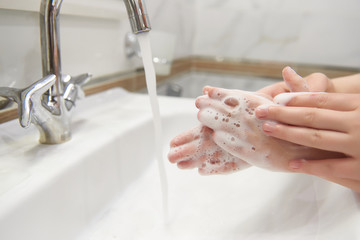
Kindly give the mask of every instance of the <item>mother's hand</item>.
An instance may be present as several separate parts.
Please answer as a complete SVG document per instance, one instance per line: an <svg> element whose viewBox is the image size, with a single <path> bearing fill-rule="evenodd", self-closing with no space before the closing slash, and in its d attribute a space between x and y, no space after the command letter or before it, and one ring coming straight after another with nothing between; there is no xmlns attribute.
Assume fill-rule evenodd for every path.
<svg viewBox="0 0 360 240"><path fill-rule="evenodd" d="M286 103L286 107L282 106L270 106L267 108L258 108L255 115L262 120L272 120L264 122L262 128L267 135L298 144L319 149L343 153L343 157L328 158L320 160L315 160L311 158L295 159L289 162L289 168L296 172L300 172L315 175L340 184L360 192L360 94L322 93L308 93L310 94L296 95ZM284 95L280 94L274 100L284 99Z"/></svg>

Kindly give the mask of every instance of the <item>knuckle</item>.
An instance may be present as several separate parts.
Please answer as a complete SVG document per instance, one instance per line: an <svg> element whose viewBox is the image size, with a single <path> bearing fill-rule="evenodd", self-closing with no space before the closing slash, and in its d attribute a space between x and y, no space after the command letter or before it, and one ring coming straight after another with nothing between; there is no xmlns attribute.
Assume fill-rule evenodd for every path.
<svg viewBox="0 0 360 240"><path fill-rule="evenodd" d="M328 96L325 94L315 94L313 95L315 99L316 105L318 108L322 108L326 106L327 106L328 102Z"/></svg>
<svg viewBox="0 0 360 240"><path fill-rule="evenodd" d="M303 119L305 124L308 125L310 125L311 126L315 120L316 119L316 115L314 111L312 110L306 110L304 114L304 115Z"/></svg>
<svg viewBox="0 0 360 240"><path fill-rule="evenodd" d="M275 120L279 120L279 116L281 112L281 107L278 107L272 106L268 108L268 118L271 119Z"/></svg>
<svg viewBox="0 0 360 240"><path fill-rule="evenodd" d="M322 143L323 137L323 135L320 130L315 130L311 133L310 138L311 145L312 144L315 148L321 141Z"/></svg>

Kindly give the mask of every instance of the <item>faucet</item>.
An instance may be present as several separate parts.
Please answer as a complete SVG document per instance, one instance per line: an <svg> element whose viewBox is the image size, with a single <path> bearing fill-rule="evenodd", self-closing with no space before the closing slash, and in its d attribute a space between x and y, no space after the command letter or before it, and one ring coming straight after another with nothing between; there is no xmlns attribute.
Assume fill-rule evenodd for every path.
<svg viewBox="0 0 360 240"><path fill-rule="evenodd" d="M84 95L81 86L87 82L92 76L88 73L73 77L62 73L61 68L60 42L59 31L59 16L62 0L41 0L40 11L40 31L43 78L27 87L22 89L7 87L0 87L0 96L16 102L18 105L18 113L20 125L26 129L32 123L37 127L40 133L40 137L39 142L45 144L57 144L65 142L71 139L71 115L77 99Z"/></svg>
<svg viewBox="0 0 360 240"><path fill-rule="evenodd" d="M71 139L71 115L77 99L84 95L81 86L87 82L92 77L88 72L75 77L61 73L60 35L59 28L59 18L61 5L64 0L41 0L40 13L40 29L41 45L42 67L43 78L30 85L30 86L22 89L7 87L0 87L0 96L16 102L18 105L18 113L20 125L25 128L32 123L37 127L40 133L40 137L39 142L45 144L57 144L65 142ZM127 10L132 30L134 34L150 31L151 28L145 5L143 0L124 0Z"/></svg>
<svg viewBox="0 0 360 240"><path fill-rule="evenodd" d="M128 15L131 27L132 30L134 34L142 33L143 32L147 32L151 30L150 22L149 19L145 4L143 0L124 0Z"/></svg>
<svg viewBox="0 0 360 240"><path fill-rule="evenodd" d="M62 73L61 68L60 34L59 25L59 17L62 0L41 0L40 13L40 29L41 45L42 67L43 76L55 75L55 82L41 97L41 106L33 106L34 116L34 123L40 131L40 143L51 144L56 144L65 142L71 139L71 113L77 99L84 95L81 86L90 80L91 75L88 73L73 77Z"/></svg>

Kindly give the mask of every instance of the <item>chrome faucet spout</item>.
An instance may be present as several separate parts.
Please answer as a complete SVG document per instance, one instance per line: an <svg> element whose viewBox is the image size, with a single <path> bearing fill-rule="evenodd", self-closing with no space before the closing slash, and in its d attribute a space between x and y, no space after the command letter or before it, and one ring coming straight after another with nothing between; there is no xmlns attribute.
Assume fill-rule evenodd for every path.
<svg viewBox="0 0 360 240"><path fill-rule="evenodd" d="M136 33L147 32L151 30L150 22L145 4L146 3L142 0L124 0L127 10L130 23L133 33L138 34Z"/></svg>
<svg viewBox="0 0 360 240"><path fill-rule="evenodd" d="M40 25L41 43L42 65L43 77L53 73L56 77L56 81L53 87L49 91L49 102L57 101L55 99L59 97L64 90L62 85L61 78L61 60L60 41L59 22L59 18L61 5L63 1L61 0L42 0L40 8Z"/></svg>

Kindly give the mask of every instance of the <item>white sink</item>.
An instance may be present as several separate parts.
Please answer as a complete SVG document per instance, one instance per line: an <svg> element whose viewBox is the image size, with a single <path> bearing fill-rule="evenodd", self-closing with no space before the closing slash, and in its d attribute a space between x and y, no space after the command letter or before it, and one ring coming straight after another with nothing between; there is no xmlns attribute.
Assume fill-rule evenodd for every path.
<svg viewBox="0 0 360 240"><path fill-rule="evenodd" d="M73 139L65 144L51 146L39 145L36 129L22 130L15 121L0 125L0 157L0 240L32 239L36 240L135 239L277 239L360 239L360 196L347 189L311 176L270 172L253 168L235 174L223 176L199 176L196 170L180 170L166 160L169 140L180 132L198 124L193 99L159 97L164 135L164 161L168 179L169 216L164 225L161 189L155 154L153 126L148 96L128 93L118 88L81 100L73 118Z"/></svg>

